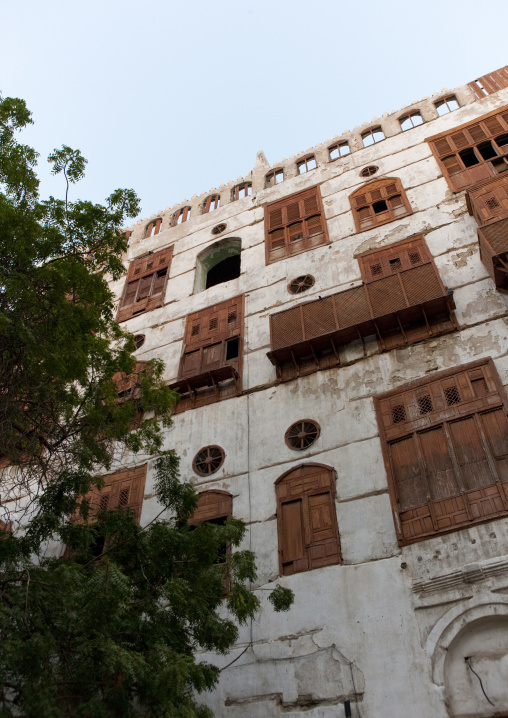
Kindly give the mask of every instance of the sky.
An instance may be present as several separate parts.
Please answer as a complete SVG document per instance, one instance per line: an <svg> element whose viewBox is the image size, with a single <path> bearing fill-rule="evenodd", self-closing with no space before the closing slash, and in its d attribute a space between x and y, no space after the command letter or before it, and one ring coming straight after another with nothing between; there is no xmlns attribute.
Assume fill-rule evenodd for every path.
<svg viewBox="0 0 508 718"><path fill-rule="evenodd" d="M53 148L66 144L81 151L88 160L86 178L72 190L74 197L101 202L117 187L134 188L141 200L143 218L250 172L258 150L264 150L270 165L357 126L445 88L451 89L508 64L508 55L494 28L506 26L508 7L506 0L489 0L489 17L497 19L493 28L485 25L477 0L427 0L417 3L406 0L258 0L254 2L130 0L89 0L79 3L60 0L7 0L2 9L2 42L0 52L0 93L25 99L35 122L21 138L40 152L41 196L65 194L62 177L52 177L45 159Z"/></svg>

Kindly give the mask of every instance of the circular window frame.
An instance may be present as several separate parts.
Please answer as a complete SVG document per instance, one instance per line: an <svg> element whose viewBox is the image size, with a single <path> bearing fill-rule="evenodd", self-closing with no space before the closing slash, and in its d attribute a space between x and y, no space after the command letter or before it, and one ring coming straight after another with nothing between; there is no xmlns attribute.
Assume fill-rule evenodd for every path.
<svg viewBox="0 0 508 718"><path fill-rule="evenodd" d="M286 430L284 437L285 442L289 449L296 451L304 451L308 449L316 443L320 436L321 429L319 424L315 420L307 419L303 419L295 422ZM291 445L289 435L292 430L299 425L302 425L302 429L306 423L314 426L316 430L316 434L314 439L307 445L302 447L298 447Z"/></svg>
<svg viewBox="0 0 508 718"><path fill-rule="evenodd" d="M211 235L217 236L227 230L227 224L225 223L219 223L219 224L213 227L211 231Z"/></svg>
<svg viewBox="0 0 508 718"><path fill-rule="evenodd" d="M302 275L295 278L288 283L287 288L288 293L294 296L298 296L314 286L316 281L314 276L310 274ZM293 292L291 288L295 283L299 283L302 288L294 290ZM312 280L310 284L305 285L304 282L308 279Z"/></svg>
<svg viewBox="0 0 508 718"><path fill-rule="evenodd" d="M221 468L224 463L225 457L225 453L221 446L215 445L208 445L199 450L194 457L192 462L192 466L194 473L198 476L202 478L207 478L211 476L217 472ZM208 473L204 473L199 470L197 466L198 458L203 452L208 452L213 449L220 452L220 462L213 470ZM199 463L206 463L206 460L204 460Z"/></svg>
<svg viewBox="0 0 508 718"><path fill-rule="evenodd" d="M135 351L136 351L141 348L144 344L146 340L146 335L142 334L136 334L138 335L134 335Z"/></svg>
<svg viewBox="0 0 508 718"><path fill-rule="evenodd" d="M379 167L374 165L371 165L366 167L360 172L360 176L363 178L368 178L372 176L378 172L379 171Z"/></svg>

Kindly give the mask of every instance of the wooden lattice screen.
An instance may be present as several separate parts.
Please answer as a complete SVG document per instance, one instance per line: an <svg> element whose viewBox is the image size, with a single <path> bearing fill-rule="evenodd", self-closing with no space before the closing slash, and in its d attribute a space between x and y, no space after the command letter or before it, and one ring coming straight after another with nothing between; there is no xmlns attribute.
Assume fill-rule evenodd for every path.
<svg viewBox="0 0 508 718"><path fill-rule="evenodd" d="M375 404L399 543L404 544L506 514L508 510L508 429L506 396L492 360L485 359L414 382L409 385L376 397Z"/></svg>

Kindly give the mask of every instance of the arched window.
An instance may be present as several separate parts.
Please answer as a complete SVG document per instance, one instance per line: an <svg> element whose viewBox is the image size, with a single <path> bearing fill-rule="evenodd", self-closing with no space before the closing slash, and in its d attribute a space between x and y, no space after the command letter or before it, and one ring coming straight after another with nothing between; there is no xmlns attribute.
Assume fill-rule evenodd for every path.
<svg viewBox="0 0 508 718"><path fill-rule="evenodd" d="M455 95L451 95L441 99L441 100L435 102L435 106L438 113L441 116L448 113L453 111L459 108L460 106Z"/></svg>
<svg viewBox="0 0 508 718"><path fill-rule="evenodd" d="M299 174L305 173L317 167L316 161L314 155L310 155L304 158L303 158L297 162L297 169Z"/></svg>
<svg viewBox="0 0 508 718"><path fill-rule="evenodd" d="M161 224L162 222L162 218L158 218L151 221L147 226L145 232L145 238L149 238L149 237L157 235L160 231Z"/></svg>
<svg viewBox="0 0 508 718"><path fill-rule="evenodd" d="M364 147L366 147L379 142L385 139L384 133L381 127L377 126L369 129L361 134Z"/></svg>
<svg viewBox="0 0 508 718"><path fill-rule="evenodd" d="M400 180L396 178L387 178L364 185L354 192L350 197L357 232L361 232L376 226L386 223L403 216L411 214L412 210Z"/></svg>
<svg viewBox="0 0 508 718"><path fill-rule="evenodd" d="M234 201L244 197L250 196L252 193L252 182L244 182L235 186L232 190L231 197L232 201Z"/></svg>
<svg viewBox="0 0 508 718"><path fill-rule="evenodd" d="M219 208L220 204L220 194L215 194L207 197L203 204L203 214L207 213Z"/></svg>
<svg viewBox="0 0 508 718"><path fill-rule="evenodd" d="M196 293L230 280L236 278L240 275L241 263L241 240L238 238L226 238L216 242L212 245L201 252L197 259L194 293Z"/></svg>
<svg viewBox="0 0 508 718"><path fill-rule="evenodd" d="M270 171L265 178L265 187L270 187L280 183L284 180L284 172L282 168L281 168Z"/></svg>
<svg viewBox="0 0 508 718"><path fill-rule="evenodd" d="M349 145L347 141L344 142L336 143L328 148L330 160L333 160L350 154L350 149Z"/></svg>
<svg viewBox="0 0 508 718"><path fill-rule="evenodd" d="M223 525L232 514L232 496L227 492L216 490L202 492L198 496L198 504L193 516L189 521L189 524L196 525L207 522Z"/></svg>
<svg viewBox="0 0 508 718"><path fill-rule="evenodd" d="M191 206L186 206L179 209L173 214L172 219L171 226L175 226L184 222L190 219L191 213Z"/></svg>
<svg viewBox="0 0 508 718"><path fill-rule="evenodd" d="M335 476L332 468L318 464L305 464L288 471L279 478L276 483L280 573L286 575L334 564L341 563L340 546L335 505Z"/></svg>

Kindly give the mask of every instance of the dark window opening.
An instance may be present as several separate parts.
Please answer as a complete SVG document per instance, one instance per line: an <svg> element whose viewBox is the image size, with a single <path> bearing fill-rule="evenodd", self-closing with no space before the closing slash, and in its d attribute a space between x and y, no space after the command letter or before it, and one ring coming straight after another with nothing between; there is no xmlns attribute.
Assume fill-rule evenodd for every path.
<svg viewBox="0 0 508 718"><path fill-rule="evenodd" d="M388 207L386 201L382 200L381 201L375 202L372 206L375 213L377 214L388 210Z"/></svg>
<svg viewBox="0 0 508 718"><path fill-rule="evenodd" d="M226 347L226 361L239 357L239 336L228 341Z"/></svg>
<svg viewBox="0 0 508 718"><path fill-rule="evenodd" d="M230 280L239 277L240 273L240 255L238 254L227 258L218 263L211 269L207 272L206 289Z"/></svg>
<svg viewBox="0 0 508 718"><path fill-rule="evenodd" d="M501 147L508 145L508 133L505 133L495 138L495 140L498 146Z"/></svg>
<svg viewBox="0 0 508 718"><path fill-rule="evenodd" d="M508 171L508 165L505 159L503 158L498 158L492 161L492 165L497 173L501 173L506 171L507 169Z"/></svg>
<svg viewBox="0 0 508 718"><path fill-rule="evenodd" d="M465 166L470 167L480 163L475 153L473 148L468 148L458 152Z"/></svg>
<svg viewBox="0 0 508 718"><path fill-rule="evenodd" d="M483 159L487 160L497 156L497 153L490 141L486 141L476 146L478 150Z"/></svg>

